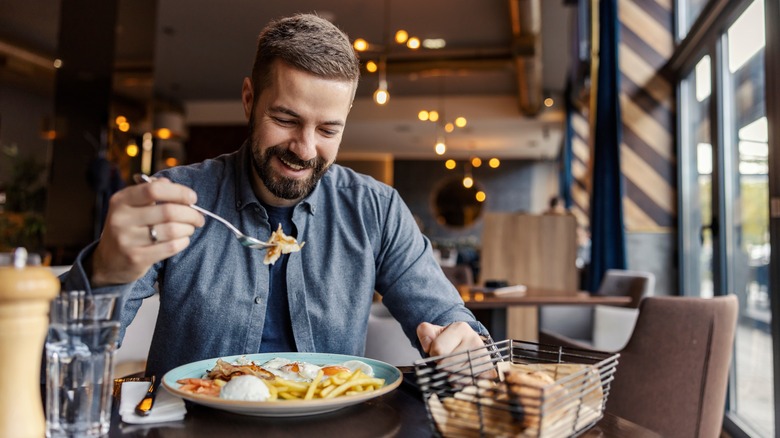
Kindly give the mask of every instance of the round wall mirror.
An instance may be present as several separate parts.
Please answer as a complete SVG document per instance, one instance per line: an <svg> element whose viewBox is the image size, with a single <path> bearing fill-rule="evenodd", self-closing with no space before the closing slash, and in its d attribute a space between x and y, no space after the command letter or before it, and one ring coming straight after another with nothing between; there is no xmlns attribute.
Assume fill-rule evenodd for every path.
<svg viewBox="0 0 780 438"><path fill-rule="evenodd" d="M433 205L435 217L440 224L455 227L467 227L474 223L479 218L484 204L477 199L477 193L482 190L476 183L470 188L464 187L463 182L461 178L452 178L444 182L434 195Z"/></svg>

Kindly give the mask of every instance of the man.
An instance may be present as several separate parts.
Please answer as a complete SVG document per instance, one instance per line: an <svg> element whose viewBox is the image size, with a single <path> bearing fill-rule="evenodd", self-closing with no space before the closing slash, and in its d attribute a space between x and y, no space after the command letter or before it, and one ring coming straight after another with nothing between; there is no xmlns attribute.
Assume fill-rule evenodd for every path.
<svg viewBox="0 0 780 438"><path fill-rule="evenodd" d="M204 358L258 352L307 351L361 355L374 289L382 293L384 302L419 349L433 356L481 346L487 332L466 308L434 260L429 244L395 190L334 163L359 80L359 62L346 36L327 21L312 15L297 15L271 23L260 35L252 77L243 79L242 102L251 129L248 141L236 152L194 165L161 171L154 182L126 188L112 197L101 240L84 250L67 280L65 288L91 287L94 292L121 289L126 297L122 318L124 328L129 324L143 299L154 294L158 282L161 303L146 372L159 375L176 366ZM269 267L263 264L264 252L242 247L224 226L187 207L195 203L220 215L245 232L264 241L278 225L305 245L301 251L284 256Z"/></svg>

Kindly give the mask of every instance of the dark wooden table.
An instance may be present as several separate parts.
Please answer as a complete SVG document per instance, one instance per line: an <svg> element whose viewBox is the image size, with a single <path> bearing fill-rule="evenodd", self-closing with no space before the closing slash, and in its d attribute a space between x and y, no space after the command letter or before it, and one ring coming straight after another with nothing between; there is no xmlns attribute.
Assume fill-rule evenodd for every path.
<svg viewBox="0 0 780 438"><path fill-rule="evenodd" d="M391 393L355 406L330 413L312 416L281 418L258 417L235 414L187 403L188 412L184 421L149 425L133 425L121 423L115 405L109 437L209 438L226 437L234 438L253 437L314 437L318 438L389 437L434 437L423 401L415 388L406 382L413 382L414 375L404 374L405 383ZM607 414L600 422L582 436L587 437L626 437L651 438L659 435L626 420Z"/></svg>

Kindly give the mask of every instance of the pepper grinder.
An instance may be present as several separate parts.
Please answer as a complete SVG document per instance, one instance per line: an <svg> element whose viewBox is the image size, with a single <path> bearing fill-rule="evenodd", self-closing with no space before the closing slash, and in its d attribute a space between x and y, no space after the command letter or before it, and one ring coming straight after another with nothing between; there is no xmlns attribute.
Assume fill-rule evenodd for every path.
<svg viewBox="0 0 780 438"><path fill-rule="evenodd" d="M60 290L60 282L48 268L39 266L27 266L27 251L23 248L17 248L13 256L13 266L0 266L0 436L9 437L43 437L45 433L45 420L42 402L40 376L42 353L48 328L48 315L51 301Z"/></svg>

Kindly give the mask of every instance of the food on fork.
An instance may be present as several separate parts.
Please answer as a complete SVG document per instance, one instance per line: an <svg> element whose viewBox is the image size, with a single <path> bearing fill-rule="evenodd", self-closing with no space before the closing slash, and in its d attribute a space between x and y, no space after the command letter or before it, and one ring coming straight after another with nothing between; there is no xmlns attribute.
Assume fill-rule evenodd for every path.
<svg viewBox="0 0 780 438"><path fill-rule="evenodd" d="M269 244L275 244L275 246L269 247L264 258L264 264L268 265L276 262L282 254L287 254L299 251L304 246L305 242L298 243L294 237L288 236L283 232L281 224L279 224L278 229L272 233L268 241Z"/></svg>
<svg viewBox="0 0 780 438"><path fill-rule="evenodd" d="M182 385L179 389L186 392L231 400L254 401L298 400L323 399L353 395L375 390L384 386L384 379L375 378L371 366L358 360L351 360L340 364L318 365L305 362L296 362L283 358L275 358L260 365L240 359L233 364L219 358L214 367L202 378L181 379L176 382Z"/></svg>

